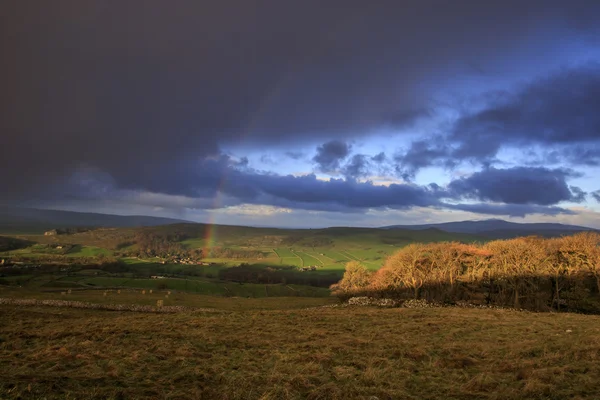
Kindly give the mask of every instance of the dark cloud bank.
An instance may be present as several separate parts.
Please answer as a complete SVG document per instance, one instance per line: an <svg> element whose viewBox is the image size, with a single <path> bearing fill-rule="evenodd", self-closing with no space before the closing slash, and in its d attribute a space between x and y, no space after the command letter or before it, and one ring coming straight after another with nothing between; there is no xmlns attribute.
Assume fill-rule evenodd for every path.
<svg viewBox="0 0 600 400"><path fill-rule="evenodd" d="M269 174L245 168L243 163L235 162L225 155L218 158L204 160L179 180L174 180L167 176L154 176L143 189L203 200L197 203L196 207L210 208L214 205L211 200L220 192L226 197L225 203L217 205L264 204L307 210L349 212L363 212L369 209L388 210L405 210L414 207L428 207L452 209L484 214L519 216L536 213L550 215L573 213L555 205L563 201L582 202L586 194L580 189L566 183L571 174L568 170L520 167L509 169L487 169L465 178L456 179L444 188L434 184L423 186L408 183L383 186L350 178L321 180L314 174L300 176ZM112 179L97 171L84 171L67 186L63 186L63 192L71 196L101 199L124 198L124 190L131 195L140 186L119 184ZM172 199L174 205L178 205L181 199ZM140 201L135 195L133 201Z"/></svg>
<svg viewBox="0 0 600 400"><path fill-rule="evenodd" d="M537 163L600 166L600 79L600 63L589 63L584 66L562 70L522 87L515 93L495 93L482 110L472 113L465 113L453 124L448 134L414 142L408 150L396 156L400 168L408 178L420 169L429 166L451 167L462 161L467 160L484 165L493 162L500 149L504 147L531 148L530 155L537 158ZM535 146L543 149L542 154L536 155Z"/></svg>
<svg viewBox="0 0 600 400"><path fill-rule="evenodd" d="M569 185L573 172L537 166L497 169L490 166L502 146L543 145L545 160L591 165L600 164L600 68L595 64L569 69L490 97L482 109L464 111L440 137L415 141L406 152L372 155L352 154L351 140L381 129L403 129L435 114L430 103L430 89L476 66L482 71L499 64L514 52L537 48L536 57L551 56L557 37L594 37L600 5L597 1L459 1L369 2L351 0L288 2L264 1L178 2L177 7L162 1L145 0L143 8L139 2L62 1L4 2L0 5L0 155L1 201L10 203L67 198L102 198L136 190L208 200L221 190L235 203L268 204L318 210L351 211L370 209L404 209L416 206L448 208L491 214L510 215L569 213L556 204L584 200L583 190ZM312 175L293 177L252 170L246 160L235 161L222 154L222 146L242 141L254 147L316 143L315 169L344 177L323 181ZM435 165L451 168L468 159L483 166L480 172L451 182L447 187L394 184L387 187L356 181L385 164L408 180L424 167ZM290 158L303 158L300 152L288 151Z"/></svg>

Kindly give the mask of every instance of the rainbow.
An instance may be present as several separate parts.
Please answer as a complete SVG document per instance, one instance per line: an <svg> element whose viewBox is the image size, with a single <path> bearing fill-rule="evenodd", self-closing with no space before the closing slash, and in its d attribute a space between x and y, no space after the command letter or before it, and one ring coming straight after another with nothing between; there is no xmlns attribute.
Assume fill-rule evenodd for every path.
<svg viewBox="0 0 600 400"><path fill-rule="evenodd" d="M314 48L312 53L305 56L303 60L299 60L295 65L295 67L291 68L278 79L271 89L266 93L255 112L252 114L240 136L240 144L253 131L258 124L261 117L283 95L283 90L287 84L291 83L293 78L302 65L308 64L311 58L316 58L318 51L325 53L329 44L328 41L321 42L322 48ZM226 174L224 173L222 177L213 203L213 207L210 214L204 237L203 255L209 256L212 250L215 246L217 234L215 224L215 215L214 211L222 206L221 200L222 196L223 188L226 182ZM335 30L331 29L328 36L330 40L336 39L334 38L343 32L341 28L343 24L338 24L338 29ZM348 17L350 24L354 18L358 18L358 15L353 18Z"/></svg>
<svg viewBox="0 0 600 400"><path fill-rule="evenodd" d="M226 180L225 173L221 179L217 192L214 197L213 206L210 212L207 225L205 229L204 240L204 244L202 252L204 258L209 257L212 250L215 246L217 235L215 210L221 207L222 189L224 185Z"/></svg>
<svg viewBox="0 0 600 400"><path fill-rule="evenodd" d="M215 246L217 234L215 224L216 218L214 210L222 207L222 197L223 189L227 180L225 172L221 178L212 206L204 236L203 256L208 257ZM270 90L263 100L251 119L248 122L247 126L242 132L240 139L241 144L258 123L260 117L268 108L280 94L285 83L290 80L291 73L288 73L281 81Z"/></svg>

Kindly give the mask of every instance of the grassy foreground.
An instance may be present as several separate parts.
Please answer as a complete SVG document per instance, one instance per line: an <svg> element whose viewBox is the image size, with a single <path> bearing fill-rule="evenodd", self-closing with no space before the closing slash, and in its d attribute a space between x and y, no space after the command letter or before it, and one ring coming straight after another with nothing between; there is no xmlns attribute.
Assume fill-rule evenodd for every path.
<svg viewBox="0 0 600 400"><path fill-rule="evenodd" d="M569 314L540 314L516 311L448 308L441 309L309 308L286 310L229 309L219 313L196 311L165 315L46 307L21 307L5 305L0 307L0 398L58 398L267 399L533 399L600 398L600 317ZM239 299L241 306L247 300L257 303L260 299Z"/></svg>

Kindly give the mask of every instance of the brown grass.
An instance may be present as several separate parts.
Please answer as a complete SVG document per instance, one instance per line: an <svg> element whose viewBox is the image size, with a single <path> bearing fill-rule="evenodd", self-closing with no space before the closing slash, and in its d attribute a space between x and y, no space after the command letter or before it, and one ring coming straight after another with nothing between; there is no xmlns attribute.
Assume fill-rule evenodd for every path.
<svg viewBox="0 0 600 400"><path fill-rule="evenodd" d="M250 310L219 313L188 312L173 314L146 314L95 310L1 305L0 310L0 398L58 398L275 399L531 399L600 398L600 317L569 314L541 314L502 310L436 309L318 308L290 310Z"/></svg>
<svg viewBox="0 0 600 400"><path fill-rule="evenodd" d="M123 289L118 292L114 290L108 291L106 297L103 290L74 290L71 294L61 295L60 291L45 292L24 288L0 287L0 298L76 301L99 304L117 304L134 305L155 306L157 301L162 298L164 306L180 306L194 308L212 308L231 311L280 309L294 309L318 306L338 303L338 299L325 297L314 298L308 297L283 297L261 298L226 297L217 296L201 295L191 293L167 291L155 291L151 294L142 295L141 291L133 289L127 290Z"/></svg>

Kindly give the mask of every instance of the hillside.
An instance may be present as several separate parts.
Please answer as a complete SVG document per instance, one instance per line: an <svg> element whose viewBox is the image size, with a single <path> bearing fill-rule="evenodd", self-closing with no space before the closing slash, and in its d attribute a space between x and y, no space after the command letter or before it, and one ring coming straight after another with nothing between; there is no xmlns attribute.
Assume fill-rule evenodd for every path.
<svg viewBox="0 0 600 400"><path fill-rule="evenodd" d="M48 245L72 245L105 249L106 255L132 253L139 257L136 251L156 245L157 241L163 243L162 248L170 244L178 247L182 251L202 250L207 261L238 264L242 262L303 267L315 265L322 270L342 270L348 261L359 260L372 269L378 269L386 257L397 249L411 243L450 241L473 242L484 240L476 235L457 233L449 233L436 229L416 230L356 228L296 229L256 228L239 226L213 225L184 223L140 228L102 228L73 234L49 236L37 235L20 235L21 238L36 243ZM161 255L162 251L158 250L151 255Z"/></svg>
<svg viewBox="0 0 600 400"><path fill-rule="evenodd" d="M458 241L467 242L482 241L478 236L445 232L433 229L419 231L360 228L335 228L294 230L185 223L139 228L100 228L76 233L56 235L17 235L15 244L0 252L0 258L26 265L47 265L51 273L23 268L11 270L11 276L3 278L5 284L47 288L71 287L76 288L105 287L155 288L162 287L208 294L253 296L294 295L317 295L313 287L326 288L340 280L347 262L358 261L371 270L379 270L388 256L407 244L418 242ZM152 280L153 275L166 276L161 280ZM263 285L288 284L280 287ZM66 271L57 271L69 265ZM289 285L306 286L301 288Z"/></svg>
<svg viewBox="0 0 600 400"><path fill-rule="evenodd" d="M184 222L186 221L168 218L145 216L125 216L95 213L86 213L67 211L0 206L0 233L42 233L48 230L60 228L87 227L85 228L102 227L133 227L152 226Z"/></svg>
<svg viewBox="0 0 600 400"><path fill-rule="evenodd" d="M496 239L532 235L554 237L578 232L594 230L588 227L555 223L517 223L496 219L429 224L407 225L393 225L377 228L334 227L321 229L295 229L257 228L241 226L210 225L169 218L136 215L130 216L14 207L0 205L0 234L40 234L49 230L81 227L86 228L119 228L154 227L165 225L175 225L164 228L165 233L180 229L193 237L206 237L209 231L216 234L223 240L238 241L242 238L265 236L287 237L287 241L297 241L301 246L312 247L311 240L316 243L327 237L343 240L364 238L371 242L380 242L386 244L395 244L399 238L408 241L427 241L456 240L463 241ZM403 231L393 233L389 231Z"/></svg>
<svg viewBox="0 0 600 400"><path fill-rule="evenodd" d="M578 232L593 231L593 228L581 226L556 223L518 223L510 222L498 219L488 219L486 220L450 222L446 223L411 225L394 225L383 227L383 229L396 230L394 229L411 230L438 229L446 232L470 234L481 236L491 239L498 239L532 235L547 237L555 237Z"/></svg>

